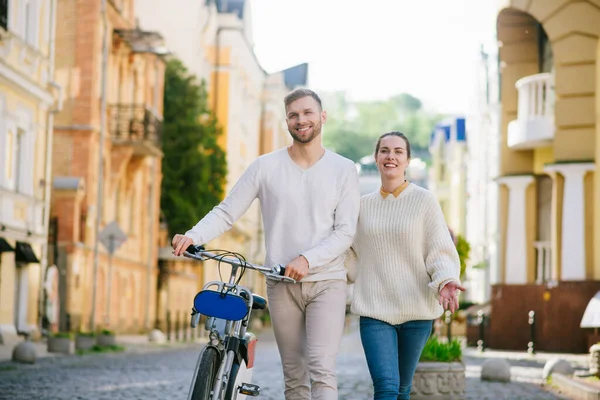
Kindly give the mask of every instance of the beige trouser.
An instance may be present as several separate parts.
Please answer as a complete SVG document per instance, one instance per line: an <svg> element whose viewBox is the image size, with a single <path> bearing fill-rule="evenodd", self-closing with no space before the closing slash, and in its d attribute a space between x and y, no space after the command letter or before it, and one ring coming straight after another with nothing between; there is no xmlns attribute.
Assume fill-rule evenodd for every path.
<svg viewBox="0 0 600 400"><path fill-rule="evenodd" d="M331 280L291 284L267 280L267 289L270 314L283 367L286 400L337 400L336 358L339 350L344 328L346 300L346 282L341 280Z"/></svg>

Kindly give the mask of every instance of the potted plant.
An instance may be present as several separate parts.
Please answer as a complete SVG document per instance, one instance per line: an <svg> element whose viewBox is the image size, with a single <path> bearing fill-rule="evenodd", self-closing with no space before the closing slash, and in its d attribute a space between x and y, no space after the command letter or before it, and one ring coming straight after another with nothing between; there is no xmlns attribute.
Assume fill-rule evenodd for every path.
<svg viewBox="0 0 600 400"><path fill-rule="evenodd" d="M96 337L95 333L91 332L85 332L79 331L81 332L77 332L75 339L75 346L76 350L88 350L92 348L96 343Z"/></svg>
<svg viewBox="0 0 600 400"><path fill-rule="evenodd" d="M47 344L47 351L50 352L69 354L71 354L73 351L72 341L71 334L67 332L58 332L52 334L48 337Z"/></svg>
<svg viewBox="0 0 600 400"><path fill-rule="evenodd" d="M423 351L413 379L411 399L434 399L438 400L449 399L465 399L465 367L462 361L462 348L460 342L456 340L449 342L441 342L436 335L432 335L428 340Z"/></svg>
<svg viewBox="0 0 600 400"><path fill-rule="evenodd" d="M98 346L104 347L105 346L116 346L116 338L115 333L107 329L103 329L100 333L97 338L97 342Z"/></svg>

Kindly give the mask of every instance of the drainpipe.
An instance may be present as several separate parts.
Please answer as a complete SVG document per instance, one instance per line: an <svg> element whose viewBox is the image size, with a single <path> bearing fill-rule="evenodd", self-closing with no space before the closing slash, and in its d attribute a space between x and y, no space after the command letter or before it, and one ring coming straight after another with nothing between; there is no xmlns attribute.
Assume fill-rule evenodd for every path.
<svg viewBox="0 0 600 400"><path fill-rule="evenodd" d="M144 325L146 329L150 329L150 311L151 299L150 292L151 294L152 273L154 262L154 235L155 225L154 221L155 205L156 200L155 197L155 185L156 163L156 159L153 158L151 168L150 191L149 223L148 256L147 274L146 305L145 320Z"/></svg>
<svg viewBox="0 0 600 400"><path fill-rule="evenodd" d="M93 273L92 306L89 323L90 331L95 331L95 317L97 294L97 282L99 263L99 246L100 226L102 218L103 202L103 181L104 177L103 164L106 124L106 108L107 72L108 46L108 37L107 0L101 0L101 16L103 23L102 54L101 81L101 94L100 127L99 149L98 172L97 195L94 250Z"/></svg>
<svg viewBox="0 0 600 400"><path fill-rule="evenodd" d="M46 238L42 246L38 300L38 324L40 333L42 333L44 312L43 308L44 304L44 284L48 263L48 236L50 216L51 191L52 187L52 164L53 142L53 133L54 115L62 110L63 104L63 90L61 86L54 81L55 60L56 20L57 0L51 0L50 4L49 45L49 54L48 77L52 80L47 83L58 92L58 101L56 107L49 110L47 115L46 136L45 171L44 184L43 228Z"/></svg>

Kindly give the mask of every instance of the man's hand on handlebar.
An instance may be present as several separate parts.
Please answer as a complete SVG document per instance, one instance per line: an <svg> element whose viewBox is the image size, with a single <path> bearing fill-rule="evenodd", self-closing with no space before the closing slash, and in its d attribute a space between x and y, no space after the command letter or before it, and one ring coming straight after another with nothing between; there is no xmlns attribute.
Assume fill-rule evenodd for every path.
<svg viewBox="0 0 600 400"><path fill-rule="evenodd" d="M192 239L184 235L176 234L173 238L172 240L173 254L177 256L181 256L187 249L189 246L194 244Z"/></svg>
<svg viewBox="0 0 600 400"><path fill-rule="evenodd" d="M293 260L287 265L285 267L285 276L294 279L295 281L299 281L305 277L308 274L309 266L308 260L304 256L300 255Z"/></svg>

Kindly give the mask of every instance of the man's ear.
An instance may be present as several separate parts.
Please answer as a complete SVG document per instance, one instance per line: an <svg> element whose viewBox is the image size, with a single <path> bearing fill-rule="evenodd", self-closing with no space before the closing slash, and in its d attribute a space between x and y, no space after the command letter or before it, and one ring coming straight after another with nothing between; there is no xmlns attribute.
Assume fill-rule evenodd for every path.
<svg viewBox="0 0 600 400"><path fill-rule="evenodd" d="M327 119L327 113L326 111L322 111L321 113L321 117L322 123L326 123Z"/></svg>

